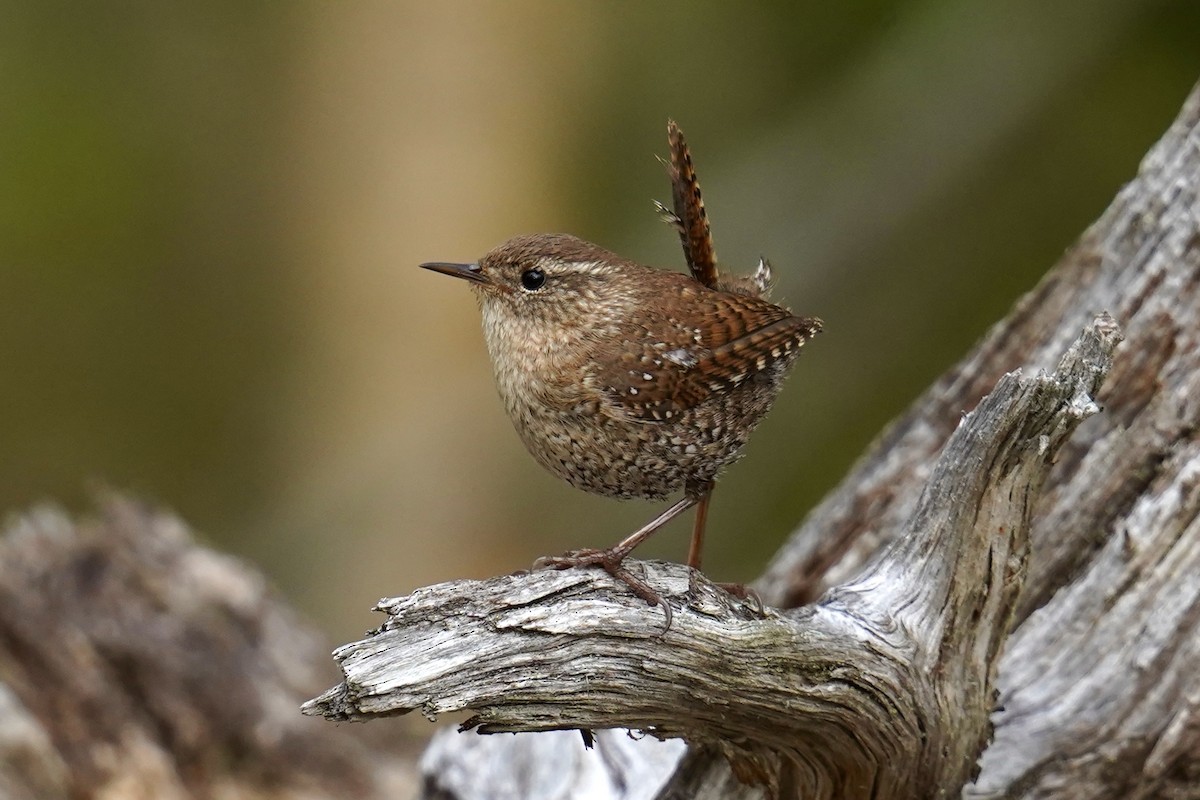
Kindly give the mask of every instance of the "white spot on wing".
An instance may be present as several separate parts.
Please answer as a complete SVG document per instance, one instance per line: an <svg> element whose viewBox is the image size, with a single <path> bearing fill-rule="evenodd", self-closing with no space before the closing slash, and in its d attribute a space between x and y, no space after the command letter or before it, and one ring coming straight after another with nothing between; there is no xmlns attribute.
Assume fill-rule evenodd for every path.
<svg viewBox="0 0 1200 800"><path fill-rule="evenodd" d="M667 352L663 354L664 359L684 368L690 368L695 366L698 362L695 356L689 351L683 348L679 348Z"/></svg>

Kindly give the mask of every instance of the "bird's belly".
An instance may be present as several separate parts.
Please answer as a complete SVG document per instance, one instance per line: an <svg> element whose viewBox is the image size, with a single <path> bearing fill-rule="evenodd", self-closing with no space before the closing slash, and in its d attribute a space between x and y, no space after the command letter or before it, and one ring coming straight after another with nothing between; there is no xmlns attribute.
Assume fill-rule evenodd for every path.
<svg viewBox="0 0 1200 800"><path fill-rule="evenodd" d="M763 402L738 403L746 398L727 397L686 411L674 420L649 422L613 417L592 409L564 411L524 404L509 405L510 414L523 442L536 460L552 473L583 490L609 497L659 499L690 486L714 481L722 469L739 457L747 439L773 398L763 398Z"/></svg>

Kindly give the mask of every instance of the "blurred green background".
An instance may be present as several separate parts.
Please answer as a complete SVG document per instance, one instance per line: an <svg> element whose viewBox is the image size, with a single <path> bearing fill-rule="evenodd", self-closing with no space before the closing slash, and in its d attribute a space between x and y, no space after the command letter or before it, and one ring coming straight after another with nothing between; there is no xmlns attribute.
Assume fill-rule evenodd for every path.
<svg viewBox="0 0 1200 800"><path fill-rule="evenodd" d="M376 599L432 582L524 568L538 555L615 541L658 509L585 495L544 474L524 452L495 395L474 304L466 287L414 267L421 260L471 260L517 232L567 230L646 263L681 268L677 237L654 217L650 200L671 194L661 166L668 115L682 123L695 155L723 264L748 268L764 253L777 267L776 299L826 321L826 333L808 348L774 412L716 492L705 564L718 580L748 579L879 430L1034 283L1130 177L1200 74L1200 4L1193 2L873 2L841 3L121 3L9 2L0 7L0 504L13 512L47 499L81 510L95 482L131 491L174 508L214 544L254 560L339 640L359 634ZM648 544L643 555L682 559L687 521Z"/></svg>

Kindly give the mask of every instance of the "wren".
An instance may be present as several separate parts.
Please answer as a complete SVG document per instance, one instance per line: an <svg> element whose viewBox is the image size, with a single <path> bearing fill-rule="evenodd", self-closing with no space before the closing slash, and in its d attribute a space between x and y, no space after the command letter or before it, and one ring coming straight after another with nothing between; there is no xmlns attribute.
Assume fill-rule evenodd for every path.
<svg viewBox="0 0 1200 800"><path fill-rule="evenodd" d="M622 562L640 542L691 506L697 507L687 564L699 570L709 499L722 469L737 459L756 425L770 409L802 345L821 331L821 320L796 316L766 299L772 274L764 259L751 277L719 276L709 226L687 146L676 124L668 123L674 210L657 203L660 212L680 233L690 275L652 269L567 234L535 234L514 237L473 263L428 262L419 266L462 279L470 284L481 308L486 343L499 393L522 441L540 465L577 488L608 497L662 499L682 490L682 499L611 548L579 550L539 560L538 567L601 566L650 603L666 603L650 586L623 568Z"/></svg>

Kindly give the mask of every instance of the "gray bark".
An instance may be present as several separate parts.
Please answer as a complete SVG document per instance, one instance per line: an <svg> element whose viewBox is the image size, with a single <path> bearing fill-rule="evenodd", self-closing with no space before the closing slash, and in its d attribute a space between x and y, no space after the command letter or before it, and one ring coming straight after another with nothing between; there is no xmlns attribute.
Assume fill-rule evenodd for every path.
<svg viewBox="0 0 1200 800"><path fill-rule="evenodd" d="M594 572L542 573L430 587L383 605L390 618L375 636L336 652L347 680L305 708L337 718L362 718L419 708L430 716L467 707L476 713L463 727L492 731L632 727L656 737L683 737L692 746L668 779L662 750L628 747L615 759L604 736L591 758L581 754L549 784L515 768L563 752L563 738L540 735L498 739L482 762L473 736L439 736L424 763L432 797L567 797L586 784L592 797L648 797L652 761L666 780L659 797L909 797L1200 797L1200 447L1196 434L1200 413L1200 93L1194 91L1176 122L1145 159L1137 177L1035 290L885 433L785 546L758 585L764 601L794 610L755 613L677 567L649 563L643 568L677 610L665 634L662 615ZM1126 334L1103 389L1097 389L1118 334L1103 313L1108 310Z"/></svg>

